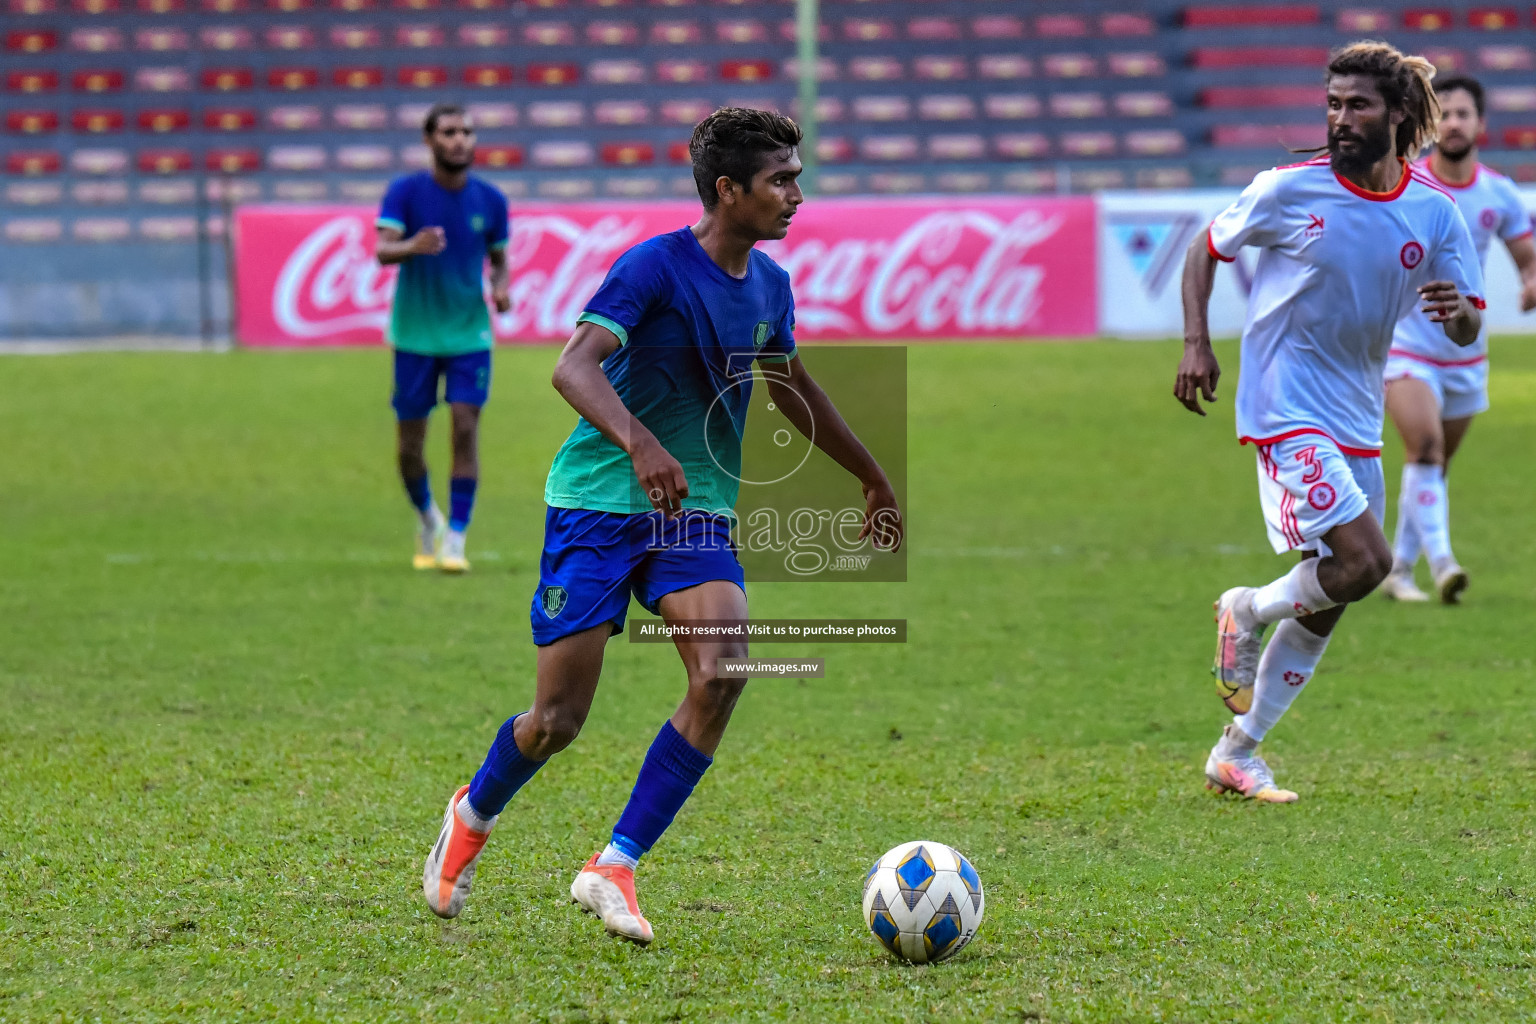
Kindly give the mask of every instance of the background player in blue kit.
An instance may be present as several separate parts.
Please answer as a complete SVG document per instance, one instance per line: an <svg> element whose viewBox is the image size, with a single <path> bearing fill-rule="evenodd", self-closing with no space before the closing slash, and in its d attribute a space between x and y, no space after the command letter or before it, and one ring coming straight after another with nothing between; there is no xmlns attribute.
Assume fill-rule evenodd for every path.
<svg viewBox="0 0 1536 1024"><path fill-rule="evenodd" d="M377 222L377 258L381 264L401 264L386 338L394 349L393 405L398 419L398 464L404 486L421 520L413 566L455 572L468 571L464 537L471 517L478 478L477 436L480 411L489 394L493 337L484 296L484 264L491 262L491 298L500 313L510 308L505 248L509 237L508 203L497 188L467 173L474 160L475 131L462 107L438 102L425 117L422 134L432 153L432 168L393 180L384 198ZM449 515L446 520L432 499L424 451L428 416L437 403L442 379L451 416L452 456Z"/></svg>
<svg viewBox="0 0 1536 1024"><path fill-rule="evenodd" d="M608 638L622 630L631 593L667 621L747 619L743 574L729 536L754 359L773 368L766 378L772 397L796 428L860 481L866 502L862 537L894 550L901 543L902 520L888 477L803 367L795 349L793 303L788 275L753 245L784 237L800 202L799 128L785 116L757 110L724 108L703 121L693 134L689 149L704 212L697 224L645 241L622 254L587 307L557 364L552 383L583 418L556 456L546 485L546 532L538 587L530 612L538 651L536 691L531 709L504 722L474 780L454 793L424 870L423 889L432 911L445 918L460 914L487 836L512 795L554 754L575 740L593 700ZM608 846L589 861L572 883L572 898L601 917L609 932L644 945L654 936L635 899L632 870L672 821L711 762L745 681L717 677L716 659L746 656L745 640L675 641L687 673L687 696L654 740Z"/></svg>

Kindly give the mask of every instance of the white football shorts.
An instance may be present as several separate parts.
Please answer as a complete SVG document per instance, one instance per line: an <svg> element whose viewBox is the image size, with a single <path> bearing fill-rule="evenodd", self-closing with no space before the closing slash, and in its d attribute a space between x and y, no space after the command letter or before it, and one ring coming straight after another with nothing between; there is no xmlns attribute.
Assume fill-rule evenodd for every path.
<svg viewBox="0 0 1536 1024"><path fill-rule="evenodd" d="M1380 456L1345 455L1331 438L1321 433L1307 432L1257 447L1257 456L1260 499L1269 538L1276 553L1300 549L1317 550L1322 556L1331 552L1321 537L1334 527L1352 521L1370 510L1380 522L1385 512L1385 483Z"/></svg>
<svg viewBox="0 0 1536 1024"><path fill-rule="evenodd" d="M1434 393L1443 420L1459 419L1476 415L1489 410L1488 387L1488 365L1486 359L1470 364L1443 364L1400 353L1389 355L1383 378L1388 382L1406 377L1423 380Z"/></svg>

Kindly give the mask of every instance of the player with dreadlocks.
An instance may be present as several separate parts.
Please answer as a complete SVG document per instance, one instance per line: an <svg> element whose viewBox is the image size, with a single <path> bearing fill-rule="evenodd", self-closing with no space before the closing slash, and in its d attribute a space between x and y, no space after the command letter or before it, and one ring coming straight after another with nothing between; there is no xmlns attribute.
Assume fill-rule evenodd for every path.
<svg viewBox="0 0 1536 1024"><path fill-rule="evenodd" d="M1186 342L1173 393L1188 409L1204 416L1199 400L1214 401L1220 369L1209 342L1207 311L1216 265L1233 260L1244 245L1259 249L1241 345L1235 416L1239 439L1256 449L1261 504L1273 549L1301 551L1299 564L1271 584L1230 588L1216 601L1217 647L1213 671L1226 706L1235 713L1205 764L1209 787L1265 802L1293 802L1298 794L1279 788L1256 748L1312 677L1345 606L1372 593L1391 568L1392 554L1380 527L1386 493L1382 471L1383 371L1397 322L1417 307L1457 346L1475 343L1481 326L1482 286L1477 250L1449 192L1408 162L1434 137L1440 114L1429 62L1380 42L1360 41L1334 51L1327 66L1327 153L1305 162L1262 172L1189 248L1182 280ZM1266 647L1264 631L1277 624Z"/></svg>

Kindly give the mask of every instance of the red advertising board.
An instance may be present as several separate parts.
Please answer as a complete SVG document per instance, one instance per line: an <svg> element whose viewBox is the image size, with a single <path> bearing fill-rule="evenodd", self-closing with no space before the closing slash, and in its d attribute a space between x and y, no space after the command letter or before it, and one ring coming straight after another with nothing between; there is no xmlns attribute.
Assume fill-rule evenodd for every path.
<svg viewBox="0 0 1536 1024"><path fill-rule="evenodd" d="M1096 332L1096 205L1090 197L812 201L797 214L787 239L760 246L791 274L797 305L797 336L808 339L889 339L1088 336ZM358 207L252 206L238 210L235 242L239 339L243 344L298 346L381 342L395 273L373 260L373 210ZM509 255L512 275L512 309L491 319L501 341L562 341L616 257L637 242L695 221L698 205L682 203L553 204L514 207Z"/></svg>

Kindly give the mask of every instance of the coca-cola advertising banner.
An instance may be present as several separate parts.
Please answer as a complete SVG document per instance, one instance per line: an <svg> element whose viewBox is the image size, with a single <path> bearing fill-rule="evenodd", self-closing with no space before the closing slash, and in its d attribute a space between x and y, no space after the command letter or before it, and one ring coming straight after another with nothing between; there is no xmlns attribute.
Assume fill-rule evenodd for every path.
<svg viewBox="0 0 1536 1024"><path fill-rule="evenodd" d="M760 245L792 276L797 307L797 336L810 339L888 339L1088 336L1096 332L1096 207L1090 197L816 201L797 213L787 239ZM321 345L381 342L396 269L380 267L374 258L374 211L360 207L252 206L238 210L235 241L239 340L248 345ZM513 208L510 249L512 307L506 314L491 314L496 335L502 341L563 341L616 257L641 240L689 224L699 216L697 203L543 204Z"/></svg>

